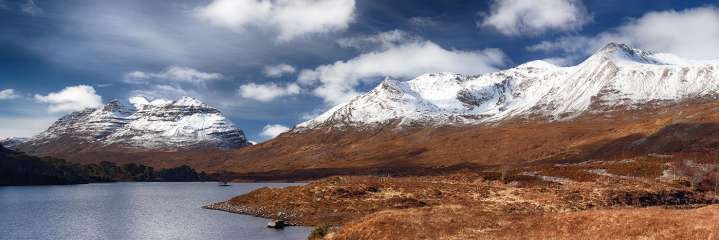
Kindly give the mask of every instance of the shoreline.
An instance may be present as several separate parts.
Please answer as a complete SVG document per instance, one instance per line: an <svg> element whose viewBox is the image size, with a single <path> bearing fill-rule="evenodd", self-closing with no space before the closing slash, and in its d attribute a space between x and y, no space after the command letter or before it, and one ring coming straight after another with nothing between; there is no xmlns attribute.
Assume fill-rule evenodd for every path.
<svg viewBox="0 0 719 240"><path fill-rule="evenodd" d="M201 208L209 210L226 212L236 214L244 215L261 218L269 220L273 220L278 219L271 216L278 214L271 214L266 212L258 211L254 211L248 207L239 206L235 206L226 201L222 202L218 202L203 206ZM294 222L287 221L285 226L309 227L313 227L313 225L306 225ZM280 213L279 216L283 216Z"/></svg>
<svg viewBox="0 0 719 240"><path fill-rule="evenodd" d="M206 205L202 208L270 219L283 220L294 226L332 226L327 239L397 239L436 238L459 239L476 238L511 239L518 236L510 230L512 225L521 226L528 235L563 231L545 223L542 229L535 229L528 223L541 224L544 219L573 219L580 222L576 228L558 239L568 239L591 236L591 228L610 228L614 231L624 231L608 222L603 226L592 226L593 222L599 222L625 215L636 216L632 218L613 220L641 228L645 227L638 223L642 218L651 218L654 224L678 231L691 231L677 226L689 223L685 216L719 214L719 193L696 190L686 186L682 176L667 176L665 171L670 160L648 156L625 161L594 161L581 164L543 164L502 171L463 171L446 175L382 177L378 176L334 176L310 182L304 185L282 188L261 188L227 200ZM663 223L653 216L672 215ZM634 172L638 166L652 171ZM556 223L559 227L566 223L562 220ZM626 235L629 239L644 236ZM704 231L695 236L703 237Z"/></svg>

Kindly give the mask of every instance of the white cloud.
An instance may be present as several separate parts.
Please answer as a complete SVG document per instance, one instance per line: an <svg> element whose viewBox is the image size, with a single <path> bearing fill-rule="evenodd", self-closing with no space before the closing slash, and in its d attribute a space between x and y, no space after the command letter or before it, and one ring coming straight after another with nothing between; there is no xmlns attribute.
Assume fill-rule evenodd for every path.
<svg viewBox="0 0 719 240"><path fill-rule="evenodd" d="M654 12L646 14L642 17L623 26L618 29L617 38L628 40L629 43L643 48L660 51L665 51L678 54L683 56L704 59L719 58L719 9L712 7L704 7L679 12L675 11Z"/></svg>
<svg viewBox="0 0 719 240"><path fill-rule="evenodd" d="M125 74L126 79L129 79L133 80L138 79L148 79L151 77L150 74L140 71L134 71Z"/></svg>
<svg viewBox="0 0 719 240"><path fill-rule="evenodd" d="M238 90L238 92L242 97L256 100L262 102L268 102L273 100L276 98L286 96L299 94L301 88L296 84L289 84L284 87L282 87L274 83L262 84L249 83L241 86Z"/></svg>
<svg viewBox="0 0 719 240"><path fill-rule="evenodd" d="M225 113L229 114L229 108L233 107L242 106L248 101L242 101L236 97L236 91L232 90L226 93L221 92L216 89L212 89L204 87L185 86L175 83L168 84L160 84L142 85L141 88L134 89L127 94L126 97L141 96L145 97L148 99L162 100L158 102L150 101L150 103L159 104L166 100L174 100L185 96L200 99L205 103L221 110Z"/></svg>
<svg viewBox="0 0 719 240"><path fill-rule="evenodd" d="M15 99L20 97L21 96L17 94L14 89L5 89L0 91L0 100L6 100Z"/></svg>
<svg viewBox="0 0 719 240"><path fill-rule="evenodd" d="M183 82L197 84L204 84L205 82L223 78L223 75L219 73L212 73L202 72L192 68L175 66L171 66L160 72L152 73L137 71L130 72L125 74L125 81L129 83L140 84L146 83L150 80L155 80L177 82Z"/></svg>
<svg viewBox="0 0 719 240"><path fill-rule="evenodd" d="M20 5L22 12L28 15L35 16L44 14L44 10L37 5L34 1L35 0L27 0L26 2Z"/></svg>
<svg viewBox="0 0 719 240"><path fill-rule="evenodd" d="M651 51L672 53L684 57L695 59L717 59L719 55L719 45L717 41L719 37L719 9L712 7L702 7L680 11L673 11L650 12L637 19L627 21L622 25L614 29L599 34L595 36L566 36L552 42L547 41L528 47L527 50L534 51L557 52L567 54L590 54L609 42L621 42L636 47Z"/></svg>
<svg viewBox="0 0 719 240"><path fill-rule="evenodd" d="M277 64L279 65L265 66L263 70L265 75L269 77L280 77L286 74L291 74L296 72L296 70L293 66L286 64Z"/></svg>
<svg viewBox="0 0 719 240"><path fill-rule="evenodd" d="M269 124L264 126L260 135L269 139L274 138L282 133L286 132L290 130L290 128L282 125L276 124Z"/></svg>
<svg viewBox="0 0 719 240"><path fill-rule="evenodd" d="M380 48L381 49L385 49L396 46L396 45L408 42L415 42L420 41L423 39L400 30L392 30L372 35L355 37L345 38L341 38L337 40L338 45L344 48L353 48L361 50L374 49Z"/></svg>
<svg viewBox="0 0 719 240"><path fill-rule="evenodd" d="M131 91L130 95L134 96L137 95L146 96L151 98L164 99L177 99L181 97L186 96L194 97L202 99L206 99L205 95L191 89L189 90L185 89L178 85L157 84L145 89L140 89Z"/></svg>
<svg viewBox="0 0 719 240"><path fill-rule="evenodd" d="M579 29L591 19L581 1L577 0L495 0L492 5L492 11L480 22L478 22L478 26L496 28L500 33L511 36L522 35L536 35L551 30L567 31Z"/></svg>
<svg viewBox="0 0 719 240"><path fill-rule="evenodd" d="M327 111L327 109L321 108L316 108L309 112L305 112L300 114L299 117L302 121L306 121L311 120L316 118Z"/></svg>
<svg viewBox="0 0 719 240"><path fill-rule="evenodd" d="M380 77L412 78L425 73L436 72L454 72L468 74L477 74L497 70L496 66L503 64L507 58L499 49L488 49L476 51L447 50L431 41L421 40L409 40L408 42L387 44L380 50L368 52L351 59L320 66L314 69L306 69L301 71L298 77L298 82L305 85L320 85L312 91L315 95L324 99L326 103L337 104L345 102L358 94L355 89L358 85L375 81Z"/></svg>
<svg viewBox="0 0 719 240"><path fill-rule="evenodd" d="M45 96L39 95L34 96L35 99L40 102L49 104L48 110L51 112L65 112L82 110L86 108L96 108L102 106L102 100L101 96L97 95L93 87L85 85L79 85L65 88L59 92L54 92Z"/></svg>
<svg viewBox="0 0 719 240"><path fill-rule="evenodd" d="M596 41L596 44L600 44L601 40L597 39L592 39L588 37L582 36L567 36L559 38L555 41L544 41L534 45L527 46L526 49L530 51L539 51L550 52L554 51L573 52L591 52L596 49L585 49L590 45L594 45L595 43L588 44L593 41Z"/></svg>
<svg viewBox="0 0 719 240"><path fill-rule="evenodd" d="M355 5L355 0L214 0L210 4L199 9L196 14L200 18L216 25L237 30L243 30L248 27L268 28L279 32L279 41L287 41L306 34L321 33L344 30L348 28L349 23L353 21Z"/></svg>
<svg viewBox="0 0 719 240"><path fill-rule="evenodd" d="M434 26L438 24L438 22L432 18L430 17L413 17L408 20L410 24L417 26L424 27L430 26Z"/></svg>
<svg viewBox="0 0 719 240"><path fill-rule="evenodd" d="M37 116L29 117L12 117L0 116L0 139L11 137L31 137L47 129L53 122L58 119L55 117L41 117Z"/></svg>

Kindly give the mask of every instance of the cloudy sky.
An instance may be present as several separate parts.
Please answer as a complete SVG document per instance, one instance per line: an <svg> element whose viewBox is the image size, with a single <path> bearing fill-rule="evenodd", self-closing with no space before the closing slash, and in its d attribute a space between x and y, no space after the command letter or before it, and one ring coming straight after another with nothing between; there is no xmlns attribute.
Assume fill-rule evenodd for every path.
<svg viewBox="0 0 719 240"><path fill-rule="evenodd" d="M715 1L542 0L440 1L408 0L117 0L0 0L0 137L31 136L43 130L57 118L67 113L89 107L97 107L115 98L125 102L133 95L170 99L185 96L195 97L221 110L253 140L263 141L371 88L384 78L409 79L422 73L443 71L476 74L508 68L530 60L543 59L559 65L573 65L607 42L614 41L657 52L671 52L690 59L719 59L719 3Z"/></svg>

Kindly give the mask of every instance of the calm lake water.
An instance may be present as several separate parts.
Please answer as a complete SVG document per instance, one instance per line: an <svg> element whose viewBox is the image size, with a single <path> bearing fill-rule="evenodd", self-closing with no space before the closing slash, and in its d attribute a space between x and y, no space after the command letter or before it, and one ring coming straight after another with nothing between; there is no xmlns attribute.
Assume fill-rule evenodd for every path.
<svg viewBox="0 0 719 240"><path fill-rule="evenodd" d="M217 211L202 209L203 205L224 200L260 187L283 187L298 184L270 183L236 183L229 187L218 187L216 183L109 183L59 186L0 187L0 239L70 239L74 240L95 239L246 239L306 239L311 229L304 227L290 227L283 230L275 230L266 228L267 219L253 217Z"/></svg>

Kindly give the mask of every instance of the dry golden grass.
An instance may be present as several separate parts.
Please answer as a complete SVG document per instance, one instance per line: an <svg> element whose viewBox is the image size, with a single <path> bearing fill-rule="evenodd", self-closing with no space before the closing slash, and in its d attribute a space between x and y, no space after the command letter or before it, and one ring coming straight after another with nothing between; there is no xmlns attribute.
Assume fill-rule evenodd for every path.
<svg viewBox="0 0 719 240"><path fill-rule="evenodd" d="M402 210L390 210L382 211L348 223L325 239L366 239L387 240L398 239L444 239L454 236L467 234L467 231L485 231L489 229L498 229L500 225L497 219L502 217L493 212L482 211L477 208L469 208L459 205L441 205L441 206Z"/></svg>
<svg viewBox="0 0 719 240"><path fill-rule="evenodd" d="M211 205L207 208L285 220L293 224L308 225L332 224L341 225L351 220L374 215L386 210L403 210L424 212L445 211L460 208L472 218L480 219L484 216L517 216L578 211L595 209L656 206L685 206L716 202L716 196L710 193L697 192L687 186L678 183L659 181L653 171L642 171L632 176L633 171L618 171L624 175L613 174L599 175L587 171L601 167L632 164L639 166L659 164L655 158L642 160L624 161L598 161L590 163L567 165L543 164L511 170L502 181L500 172L466 172L440 176L383 177L371 176L336 176L312 182L306 185L279 189L263 188L221 203ZM554 169L556 173L567 173L563 169L595 175L594 181L583 181L575 175L568 174L559 182L551 175L527 176L525 170L537 172L543 169ZM445 221L441 219L412 219L418 221ZM636 167L616 167L624 170ZM467 222L457 222L462 225L471 224ZM457 220L465 215L457 215ZM386 219L382 222L392 222Z"/></svg>
<svg viewBox="0 0 719 240"><path fill-rule="evenodd" d="M327 238L336 240L373 239L669 239L719 239L719 204L697 209L668 209L656 207L650 208L628 209L595 210L561 213L549 213L537 215L500 215L490 212L482 212L476 208L454 205L444 205L440 206L403 210L387 210L349 222Z"/></svg>
<svg viewBox="0 0 719 240"><path fill-rule="evenodd" d="M642 156L629 159L598 160L573 164L540 163L512 169L499 168L494 171L463 171L450 175L391 177L365 176L336 176L312 182L306 185L279 189L263 188L208 207L213 209L285 220L293 224L314 225L332 224L336 226L326 239L593 239L668 239L686 236L708 238L714 229L709 220L717 220L712 214L719 214L719 207L695 209L672 210L659 207L690 208L719 202L719 197L713 193L697 191L682 183L658 179L659 174L671 166L665 163L673 161L671 157ZM691 227L692 218L701 218L695 227Z"/></svg>

